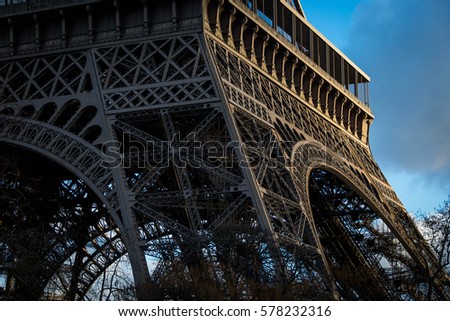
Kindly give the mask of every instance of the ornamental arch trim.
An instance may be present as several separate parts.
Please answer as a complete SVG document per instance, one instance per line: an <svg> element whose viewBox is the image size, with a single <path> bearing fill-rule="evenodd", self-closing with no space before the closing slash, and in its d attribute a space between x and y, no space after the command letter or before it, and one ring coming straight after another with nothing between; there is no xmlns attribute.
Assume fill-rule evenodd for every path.
<svg viewBox="0 0 450 321"><path fill-rule="evenodd" d="M310 142L302 141L294 145L291 157L290 163L293 173L293 178L301 199L305 202L304 207L308 218L313 218L310 204L309 185L311 177L311 173L315 170L320 169L329 172L345 182L347 186L355 191L386 224L389 224L389 210L386 204L383 200L381 194L365 173L325 146L317 142ZM394 227L388 226L392 229Z"/></svg>
<svg viewBox="0 0 450 321"><path fill-rule="evenodd" d="M40 155L64 167L84 182L106 207L110 212L119 229L123 229L123 225L115 209L117 201L114 189L114 183L111 171L101 165L106 163L104 157L98 149L84 141L77 136L55 126L37 121L15 116L0 115L0 142L18 146Z"/></svg>

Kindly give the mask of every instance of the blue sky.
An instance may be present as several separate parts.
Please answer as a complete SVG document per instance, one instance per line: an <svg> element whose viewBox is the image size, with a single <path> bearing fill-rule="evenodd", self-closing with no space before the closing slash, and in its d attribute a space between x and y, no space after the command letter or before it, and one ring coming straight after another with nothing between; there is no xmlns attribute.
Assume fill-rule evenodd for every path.
<svg viewBox="0 0 450 321"><path fill-rule="evenodd" d="M450 193L450 0L301 0L307 18L317 29L338 47L371 77L370 94L371 107L375 117L370 134L371 148L376 160L408 211L416 213L420 211L429 212L440 206Z"/></svg>

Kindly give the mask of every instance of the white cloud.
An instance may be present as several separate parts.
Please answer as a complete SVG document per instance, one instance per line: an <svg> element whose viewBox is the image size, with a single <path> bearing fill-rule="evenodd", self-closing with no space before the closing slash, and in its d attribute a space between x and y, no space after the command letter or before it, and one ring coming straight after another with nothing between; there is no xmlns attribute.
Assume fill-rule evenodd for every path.
<svg viewBox="0 0 450 321"><path fill-rule="evenodd" d="M350 36L352 40L344 51L371 76L371 105L375 115L375 121L371 129L371 145L376 160L380 163L383 170L405 170L408 174L419 178L429 187L428 191L435 189L446 195L450 193L450 122L450 1L442 0L364 0L359 4L354 13Z"/></svg>

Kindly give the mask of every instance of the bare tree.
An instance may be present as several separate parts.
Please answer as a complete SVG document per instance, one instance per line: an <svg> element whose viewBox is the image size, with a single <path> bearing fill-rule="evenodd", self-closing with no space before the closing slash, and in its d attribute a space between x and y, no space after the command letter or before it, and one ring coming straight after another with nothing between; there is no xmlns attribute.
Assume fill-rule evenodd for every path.
<svg viewBox="0 0 450 321"><path fill-rule="evenodd" d="M207 251L208 255L204 257L188 251L190 258L183 256L174 256L175 251L167 244L161 248L160 257L165 259L159 261L158 266L152 275L147 291L149 300L328 300L333 299L331 291L321 287L316 281L317 275L308 279L305 265L295 261L292 254L287 249L278 253L272 252L261 231L245 226L236 225L232 223L208 235L206 245L200 251ZM281 276L275 272L276 268L287 272ZM186 246L187 250L194 246ZM174 243L174 247L180 246Z"/></svg>
<svg viewBox="0 0 450 321"><path fill-rule="evenodd" d="M427 288L426 299L429 300L433 299L432 294L435 280L440 274L445 273L448 275L450 272L450 195L449 197L443 204L443 205L431 213L424 214L424 213L419 214L419 218L417 222L426 240L429 244L436 256L437 263L437 267L431 274L427 281L428 285ZM447 284L442 284L449 292L450 286L450 279L447 277Z"/></svg>

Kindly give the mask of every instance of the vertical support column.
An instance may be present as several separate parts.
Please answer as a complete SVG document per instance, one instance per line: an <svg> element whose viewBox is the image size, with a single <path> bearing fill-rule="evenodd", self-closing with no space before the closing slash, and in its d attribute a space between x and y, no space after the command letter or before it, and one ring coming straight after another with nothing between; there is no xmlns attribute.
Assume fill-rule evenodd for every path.
<svg viewBox="0 0 450 321"><path fill-rule="evenodd" d="M115 9L115 13L116 31L116 38L119 39L121 38L121 27L120 10L120 5L118 0L114 0L114 2L113 4Z"/></svg>
<svg viewBox="0 0 450 321"><path fill-rule="evenodd" d="M111 168L119 203L120 212L124 229L121 233L123 241L126 246L132 269L136 290L137 298L141 300L146 298L145 289L150 280L150 277L142 246L144 245L138 234L138 228L135 215L132 209L134 201L134 196L128 188L123 168ZM110 129L108 133L113 140L114 136L111 130L111 124L107 122L106 125Z"/></svg>
<svg viewBox="0 0 450 321"><path fill-rule="evenodd" d="M316 48L314 40L315 40L315 36L313 31L309 28L308 27L309 41L309 58L310 58L314 61L315 54Z"/></svg>
<svg viewBox="0 0 450 321"><path fill-rule="evenodd" d="M235 147L237 158L240 164L244 164L241 168L248 195L252 200L260 226L268 238L268 242L270 249L274 255L274 260L275 268L280 276L284 276L285 272L283 266L279 261L279 257L278 253L280 248L277 236L273 229L271 219L263 199L262 192L257 180L255 173L249 165L250 164L250 160L243 149L242 140L232 107L226 104L227 99L224 95L225 90L223 89L218 90L221 101L225 103L222 108L224 120L229 131L230 141L239 145ZM215 82L219 87L221 83L218 78L219 77L214 67L210 65L211 73L215 79ZM207 61L212 62L214 61L212 54L209 50L204 50L208 56Z"/></svg>
<svg viewBox="0 0 450 321"><path fill-rule="evenodd" d="M146 295L145 291L146 287L150 281L150 277L143 247L145 245L140 238L137 224L136 215L132 209L135 202L134 194L128 186L123 167L119 166L110 169L114 182L114 186L117 196L117 204L116 208L120 211L121 225L124 229L120 230L121 237L126 247L130 261L136 290L137 299L142 300L146 299ZM95 92L97 93L97 104L105 109L105 105L102 95L101 83L98 77L98 73L96 68L95 59L92 51L88 51L87 57ZM118 141L112 126L114 120L114 116L108 116L100 110L99 115L100 119L103 123L105 141Z"/></svg>
<svg viewBox="0 0 450 321"><path fill-rule="evenodd" d="M33 17L33 18L35 25L35 43L36 51L39 52L40 50L40 27L39 18L38 14L34 14Z"/></svg>
<svg viewBox="0 0 450 321"><path fill-rule="evenodd" d="M273 27L276 31L278 24L278 13L277 15L278 9L279 1L272 1L273 5Z"/></svg>
<svg viewBox="0 0 450 321"><path fill-rule="evenodd" d="M370 102L369 87L367 82L365 82L364 85L364 103L369 106Z"/></svg>
<svg viewBox="0 0 450 321"><path fill-rule="evenodd" d="M62 48L66 48L67 44L67 38L66 23L66 19L65 12L62 8L59 12L61 23L61 36Z"/></svg>
<svg viewBox="0 0 450 321"><path fill-rule="evenodd" d="M87 4L86 8L88 19L88 33L89 43L91 43L92 45L94 38L94 33L92 11L92 6L88 5Z"/></svg>
<svg viewBox="0 0 450 321"><path fill-rule="evenodd" d="M9 32L10 43L9 41L10 49L10 54L13 55L14 55L15 48L15 44L14 29L13 20L12 18L8 18Z"/></svg>
<svg viewBox="0 0 450 321"><path fill-rule="evenodd" d="M172 4L171 8L172 12L172 20L173 30L176 31L178 27L178 17L177 6L177 2L176 0L172 0Z"/></svg>
<svg viewBox="0 0 450 321"><path fill-rule="evenodd" d="M149 34L149 26L148 9L148 5L147 0L142 0L143 10L143 26L144 34L147 35Z"/></svg>

